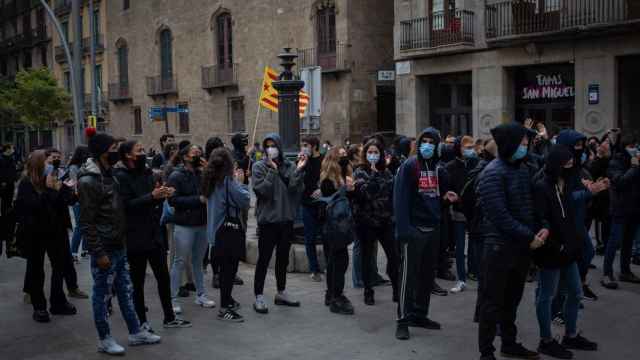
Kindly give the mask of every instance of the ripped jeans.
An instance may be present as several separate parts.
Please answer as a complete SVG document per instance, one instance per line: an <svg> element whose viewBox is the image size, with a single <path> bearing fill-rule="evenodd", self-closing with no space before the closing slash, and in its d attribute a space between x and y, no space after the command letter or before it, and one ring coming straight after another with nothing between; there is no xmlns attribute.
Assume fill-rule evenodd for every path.
<svg viewBox="0 0 640 360"><path fill-rule="evenodd" d="M140 332L140 324L136 314L132 296L133 292L133 288L129 273L127 259L125 250L120 250L112 252L108 255L111 263L111 267L105 270L101 269L97 266L97 256L91 255L91 271L94 282L92 298L92 304L95 324L98 332L99 338L102 340L110 335L109 315L107 311L107 304L113 295L111 290L114 289L117 297L122 315L127 325L130 334L135 334Z"/></svg>

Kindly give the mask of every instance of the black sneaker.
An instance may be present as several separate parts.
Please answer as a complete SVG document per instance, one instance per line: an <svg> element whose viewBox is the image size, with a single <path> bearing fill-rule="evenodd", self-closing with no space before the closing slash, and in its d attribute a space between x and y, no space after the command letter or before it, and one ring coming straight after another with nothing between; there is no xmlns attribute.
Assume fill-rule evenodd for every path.
<svg viewBox="0 0 640 360"><path fill-rule="evenodd" d="M396 339L401 340L408 340L410 337L409 329L408 325L402 324L398 324L397 327L395 337L396 335Z"/></svg>
<svg viewBox="0 0 640 360"><path fill-rule="evenodd" d="M52 315L73 315L77 314L77 310L76 310L75 306L70 303L66 303L59 306L53 307L52 306L49 310Z"/></svg>
<svg viewBox="0 0 640 360"><path fill-rule="evenodd" d="M595 250L596 254L601 256L605 254L605 250L606 250L603 244L598 244L600 245L597 245Z"/></svg>
<svg viewBox="0 0 640 360"><path fill-rule="evenodd" d="M592 291L588 285L584 284L583 287L583 299L594 301L598 300L598 296Z"/></svg>
<svg viewBox="0 0 640 360"><path fill-rule="evenodd" d="M632 283L636 284L640 284L640 278L637 277L634 273L630 272L626 273L621 273L619 276L619 281L624 282Z"/></svg>
<svg viewBox="0 0 640 360"><path fill-rule="evenodd" d="M618 284L616 281L615 277L612 275L605 275L601 280L601 285L605 288L612 290L614 290L618 289Z"/></svg>
<svg viewBox="0 0 640 360"><path fill-rule="evenodd" d="M433 295L440 296L446 296L448 295L448 291L442 288L434 281L432 292Z"/></svg>
<svg viewBox="0 0 640 360"><path fill-rule="evenodd" d="M235 276L233 284L236 285L240 286L244 285L244 281L240 278L241 277Z"/></svg>
<svg viewBox="0 0 640 360"><path fill-rule="evenodd" d="M330 306L330 311L337 314L348 315L354 315L354 310L353 306L349 300L343 295L336 297Z"/></svg>
<svg viewBox="0 0 640 360"><path fill-rule="evenodd" d="M241 306L240 303L235 300L236 299L231 298L232 306L231 304L230 308L235 311L239 310Z"/></svg>
<svg viewBox="0 0 640 360"><path fill-rule="evenodd" d="M501 355L508 358L527 359L534 360L539 359L539 355L537 352L531 351L525 348L521 343L515 343L511 345L503 345L501 351Z"/></svg>
<svg viewBox="0 0 640 360"><path fill-rule="evenodd" d="M445 270L447 271L438 272L437 278L448 281L455 281L456 279L455 275L449 270Z"/></svg>
<svg viewBox="0 0 640 360"><path fill-rule="evenodd" d="M632 257L631 263L634 265L636 265L640 266L640 255L635 255L637 256Z"/></svg>
<svg viewBox="0 0 640 360"><path fill-rule="evenodd" d="M327 290L326 292L325 290L324 301L325 306L330 306L332 301L332 299L329 294Z"/></svg>
<svg viewBox="0 0 640 360"><path fill-rule="evenodd" d="M586 351L597 351L598 347L597 343L590 341L579 334L577 336L572 338L567 336L563 336L562 345L569 349L579 350Z"/></svg>
<svg viewBox="0 0 640 360"><path fill-rule="evenodd" d="M560 359L573 359L573 353L565 348L564 346L560 344L554 339L550 341L545 341L541 340L538 347L538 352L541 354Z"/></svg>
<svg viewBox="0 0 640 360"><path fill-rule="evenodd" d="M220 285L219 274L213 274L212 281L212 288L217 289L221 288L220 287Z"/></svg>
<svg viewBox="0 0 640 360"><path fill-rule="evenodd" d="M184 285L184 287L185 289L191 292L195 292L197 291L194 283L188 283Z"/></svg>
<svg viewBox="0 0 640 360"><path fill-rule="evenodd" d="M178 292L177 296L180 297L184 298L185 297L190 297L190 293L184 286L180 286L178 290Z"/></svg>
<svg viewBox="0 0 640 360"><path fill-rule="evenodd" d="M435 321L431 320L427 318L417 318L412 320L409 324L409 326L423 328L433 330L441 330L441 324Z"/></svg>
<svg viewBox="0 0 640 360"><path fill-rule="evenodd" d="M391 284L390 280L386 279L381 276L380 276L375 280L373 282L373 286L375 287L382 286L386 286L391 285Z"/></svg>
<svg viewBox="0 0 640 360"><path fill-rule="evenodd" d="M239 323L244 321L243 317L233 310L229 308L227 308L227 309L219 311L218 315L218 319L223 321Z"/></svg>
<svg viewBox="0 0 640 360"><path fill-rule="evenodd" d="M476 274L472 273L468 273L467 276L468 280L475 281L477 281L477 277Z"/></svg>
<svg viewBox="0 0 640 360"><path fill-rule="evenodd" d="M33 320L37 322L44 323L50 322L50 317L49 313L45 310L35 310L33 313Z"/></svg>
<svg viewBox="0 0 640 360"><path fill-rule="evenodd" d="M588 268L591 269L597 269L597 266L593 264L589 264Z"/></svg>
<svg viewBox="0 0 640 360"><path fill-rule="evenodd" d="M375 305L374 292L372 289L365 289L364 294L364 303L367 305L371 306Z"/></svg>
<svg viewBox="0 0 640 360"><path fill-rule="evenodd" d="M189 328L192 326L191 322L185 320L177 317L175 317L174 320L168 322L164 322L163 325L164 328Z"/></svg>

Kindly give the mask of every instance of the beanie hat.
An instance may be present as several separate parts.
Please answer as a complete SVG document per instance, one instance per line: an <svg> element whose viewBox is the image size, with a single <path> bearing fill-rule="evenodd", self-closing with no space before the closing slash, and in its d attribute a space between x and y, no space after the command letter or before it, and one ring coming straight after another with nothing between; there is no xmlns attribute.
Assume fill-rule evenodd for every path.
<svg viewBox="0 0 640 360"><path fill-rule="evenodd" d="M96 133L95 135L91 136L88 142L89 151L94 158L98 158L103 154L109 151L109 149L115 142L114 138L110 135L105 133Z"/></svg>

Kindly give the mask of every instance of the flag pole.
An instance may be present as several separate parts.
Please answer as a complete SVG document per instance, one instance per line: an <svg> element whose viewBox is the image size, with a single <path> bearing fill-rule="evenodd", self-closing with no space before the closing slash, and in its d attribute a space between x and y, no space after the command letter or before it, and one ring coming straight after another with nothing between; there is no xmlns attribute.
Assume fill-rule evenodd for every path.
<svg viewBox="0 0 640 360"><path fill-rule="evenodd" d="M257 110L252 136L251 145L252 147L254 143L255 145L255 140L256 136L257 126L261 112L261 106L259 101L257 108Z"/></svg>

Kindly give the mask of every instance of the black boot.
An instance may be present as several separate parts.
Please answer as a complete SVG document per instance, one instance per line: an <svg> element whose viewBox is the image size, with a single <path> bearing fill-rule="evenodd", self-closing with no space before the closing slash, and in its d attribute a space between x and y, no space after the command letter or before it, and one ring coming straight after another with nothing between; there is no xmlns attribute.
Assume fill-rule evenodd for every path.
<svg viewBox="0 0 640 360"><path fill-rule="evenodd" d="M397 327L396 331L396 335L395 335L398 340L408 340L410 337L409 329L408 325L404 324L398 324Z"/></svg>
<svg viewBox="0 0 640 360"><path fill-rule="evenodd" d="M52 306L50 309L50 313L54 315L75 315L77 312L75 306L68 302L67 303L55 306L56 307Z"/></svg>
<svg viewBox="0 0 640 360"><path fill-rule="evenodd" d="M47 323L45 322L50 322L50 318L49 313L45 310L35 310L33 314L33 318L36 322Z"/></svg>
<svg viewBox="0 0 640 360"><path fill-rule="evenodd" d="M371 306L375 305L374 292L374 290L372 289L365 289L364 294L364 303L367 305Z"/></svg>

